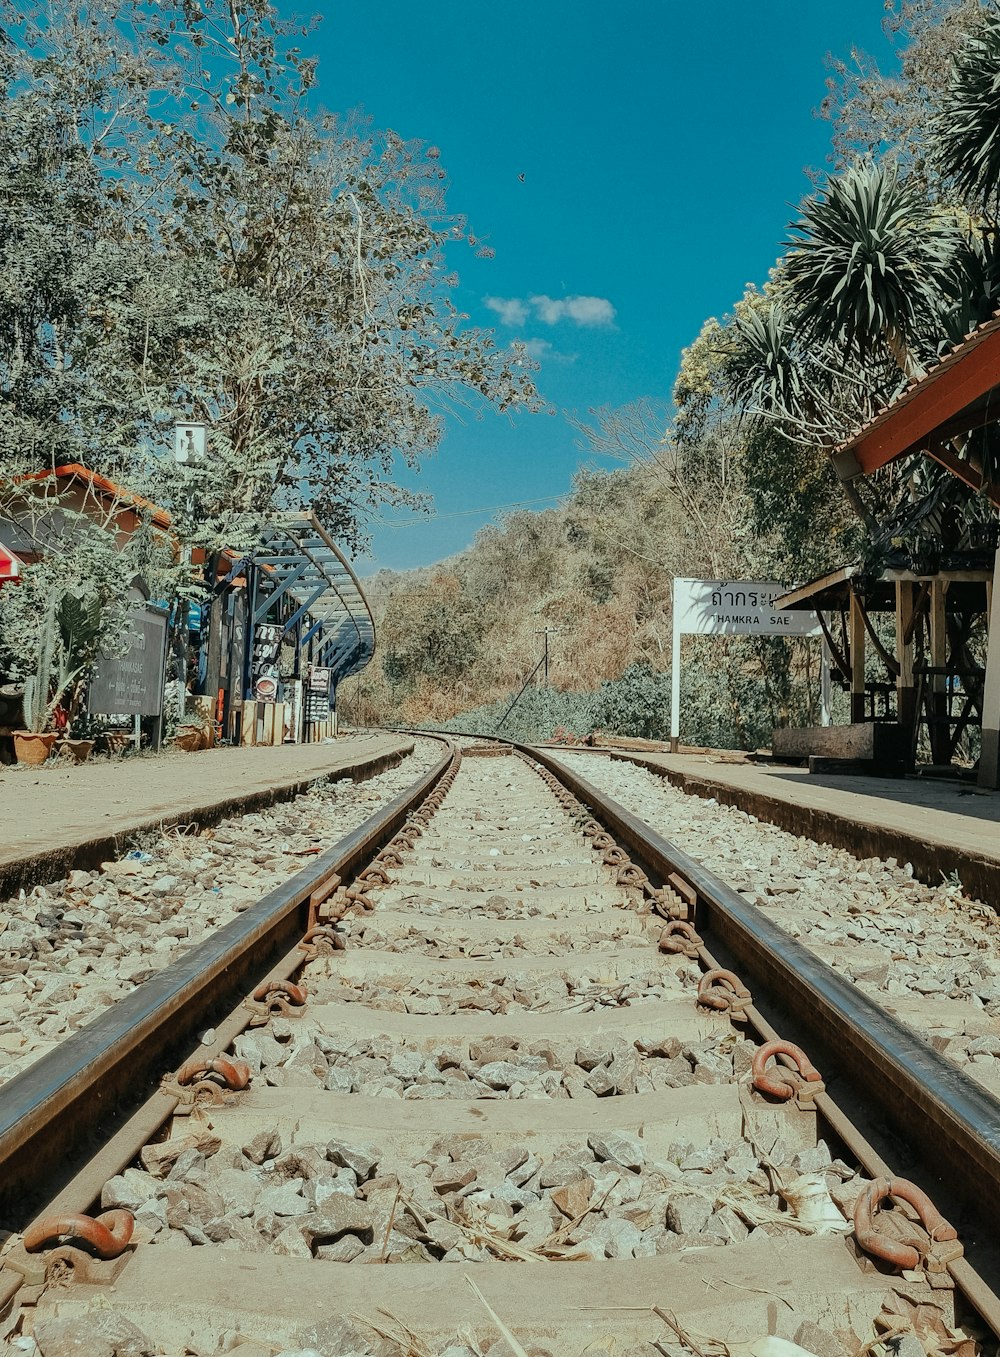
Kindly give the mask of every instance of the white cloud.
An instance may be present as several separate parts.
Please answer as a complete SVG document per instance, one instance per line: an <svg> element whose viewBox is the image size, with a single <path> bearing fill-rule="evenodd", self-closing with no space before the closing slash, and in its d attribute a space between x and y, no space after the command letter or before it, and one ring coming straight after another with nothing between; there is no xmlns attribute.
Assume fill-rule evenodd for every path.
<svg viewBox="0 0 1000 1357"><path fill-rule="evenodd" d="M532 338L524 341L525 349L529 356L536 361L548 360L560 363L570 364L576 362L578 355L574 353L567 353L556 350L550 341L540 338Z"/></svg>
<svg viewBox="0 0 1000 1357"><path fill-rule="evenodd" d="M561 298L553 298L545 294L538 294L527 299L486 296L483 303L498 316L502 324L513 327L524 325L529 316L529 310L533 308L536 318L543 324L553 326L562 321L568 321L580 327L607 327L613 325L616 315L615 308L609 300L600 297L575 295Z"/></svg>
<svg viewBox="0 0 1000 1357"><path fill-rule="evenodd" d="M568 296L564 298L553 298L542 294L531 297L530 301L540 321L548 325L554 325L563 320L568 320L581 327L598 327L612 325L616 316L615 308L608 299L592 296Z"/></svg>
<svg viewBox="0 0 1000 1357"><path fill-rule="evenodd" d="M522 300L516 298L506 299L488 295L484 300L485 305L497 314L504 325L513 326L522 325L527 320L528 312L526 305Z"/></svg>

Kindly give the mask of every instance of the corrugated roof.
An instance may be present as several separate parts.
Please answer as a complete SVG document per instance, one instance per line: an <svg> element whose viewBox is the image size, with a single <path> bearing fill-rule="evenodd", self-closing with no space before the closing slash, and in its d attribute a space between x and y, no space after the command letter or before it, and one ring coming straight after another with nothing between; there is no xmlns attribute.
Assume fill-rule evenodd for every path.
<svg viewBox="0 0 1000 1357"><path fill-rule="evenodd" d="M835 449L835 454L850 451L894 417L918 395L931 386L988 338L1000 331L1000 309L991 319L969 333L963 342L954 346L932 367L922 377L911 380L907 387L877 414Z"/></svg>

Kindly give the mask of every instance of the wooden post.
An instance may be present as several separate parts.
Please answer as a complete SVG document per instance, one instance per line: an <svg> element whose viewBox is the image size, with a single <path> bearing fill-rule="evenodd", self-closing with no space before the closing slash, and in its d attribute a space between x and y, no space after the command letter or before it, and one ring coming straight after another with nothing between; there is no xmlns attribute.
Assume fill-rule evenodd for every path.
<svg viewBox="0 0 1000 1357"><path fill-rule="evenodd" d="M850 597L849 632L851 675L851 724L864 723L866 715L865 708L865 662L866 630L864 625L862 603L852 587Z"/></svg>
<svg viewBox="0 0 1000 1357"><path fill-rule="evenodd" d="M914 647L913 640L914 585L908 581L896 581L896 653L900 669L897 679L897 723L912 732L915 713L915 694L913 664Z"/></svg>
<svg viewBox="0 0 1000 1357"><path fill-rule="evenodd" d="M821 642L821 655L820 659L821 671L821 684L820 705L821 709L820 722L822 727L828 727L832 725L832 693L831 656L829 646L825 638Z"/></svg>
<svg viewBox="0 0 1000 1357"><path fill-rule="evenodd" d="M948 762L949 732L946 721L947 711L947 678L943 672L931 674L931 708L930 739L933 764L943 764ZM945 582L938 577L931 581L929 606L930 628L930 662L932 669L946 670L947 662L947 636L945 614Z"/></svg>
<svg viewBox="0 0 1000 1357"><path fill-rule="evenodd" d="M242 709L241 746L253 746L256 742L257 708L256 702L251 700L244 703Z"/></svg>
<svg viewBox="0 0 1000 1357"><path fill-rule="evenodd" d="M988 590L989 603L987 657L983 699L982 745L978 781L979 786L986 788L997 788L1000 783L1000 589L990 586ZM994 585L1000 568L1000 549L996 554L994 569Z"/></svg>

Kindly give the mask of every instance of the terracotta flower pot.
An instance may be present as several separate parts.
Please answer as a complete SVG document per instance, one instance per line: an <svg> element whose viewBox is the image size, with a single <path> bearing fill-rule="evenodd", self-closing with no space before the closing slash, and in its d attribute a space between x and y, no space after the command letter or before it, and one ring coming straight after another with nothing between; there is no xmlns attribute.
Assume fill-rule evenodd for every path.
<svg viewBox="0 0 1000 1357"><path fill-rule="evenodd" d="M31 766L42 765L48 758L57 737L55 732L39 733L24 731L14 731L14 740L15 752L18 762Z"/></svg>
<svg viewBox="0 0 1000 1357"><path fill-rule="evenodd" d="M203 734L200 728L194 727L180 727L173 742L176 747L189 752L195 751L204 747Z"/></svg>
<svg viewBox="0 0 1000 1357"><path fill-rule="evenodd" d="M59 754L72 759L75 764L82 764L87 760L94 746L94 740L78 739L71 739L67 738L59 741Z"/></svg>

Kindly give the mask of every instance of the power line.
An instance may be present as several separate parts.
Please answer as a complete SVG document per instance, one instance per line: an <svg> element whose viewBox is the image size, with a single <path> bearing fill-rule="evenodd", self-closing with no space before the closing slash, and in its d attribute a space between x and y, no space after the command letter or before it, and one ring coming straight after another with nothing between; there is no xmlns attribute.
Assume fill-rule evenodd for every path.
<svg viewBox="0 0 1000 1357"><path fill-rule="evenodd" d="M443 513L438 513L407 520L396 520L378 519L379 526L394 527L405 527L425 524L447 519L493 513L503 510L525 507L564 499L564 494L560 494L503 504Z"/></svg>

